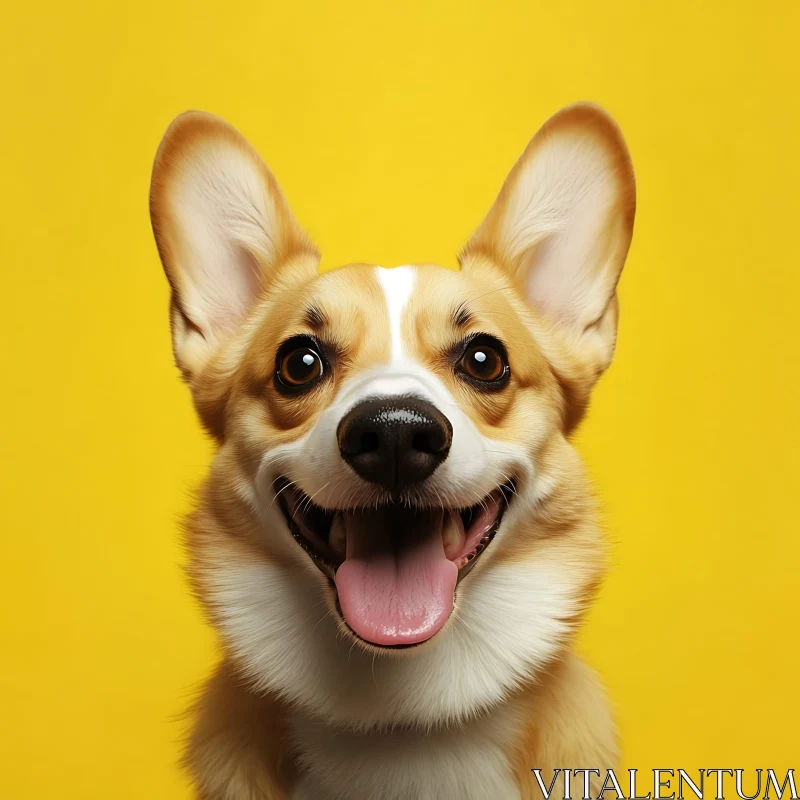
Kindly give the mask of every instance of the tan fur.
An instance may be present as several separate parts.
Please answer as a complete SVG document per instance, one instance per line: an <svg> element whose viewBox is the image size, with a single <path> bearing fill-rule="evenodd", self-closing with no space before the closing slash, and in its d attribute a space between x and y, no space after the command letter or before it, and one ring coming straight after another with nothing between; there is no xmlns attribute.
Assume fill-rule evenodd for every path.
<svg viewBox="0 0 800 800"><path fill-rule="evenodd" d="M200 796L209 800L251 800L291 798L308 757L291 724L298 714L312 713L333 723L339 707L321 696L319 710L275 692L259 661L251 610L261 598L247 595L248 581L267 580L266 575L294 575L319 596L320 629L307 630L307 637L324 636L329 616L339 621L339 636L349 637L335 607L335 593L285 530L265 530L258 486L266 454L297 442L313 430L344 385L389 363L392 349L386 301L372 265L353 265L319 276L317 252L295 221L274 178L245 140L230 126L206 115L191 113L173 122L160 148L154 169L151 209L158 248L172 289L171 318L175 359L190 387L200 418L217 441L218 452L186 528L190 579L210 621L219 630L225 659L198 702L185 762ZM458 274L428 264L416 268L414 290L403 312L401 330L407 358L442 384L485 441L521 448L537 469L513 507L519 520L512 532L502 531L458 589L451 628L458 624L471 588L498 569L535 568L536 574L559 576L559 618L554 620L547 657L532 657L524 676L510 682L506 700L486 707L463 698L462 720L503 707L517 727L510 728L506 759L522 800L540 798L530 768L552 769L616 767L617 751L613 722L595 678L570 650L571 640L605 572L605 548L583 466L568 437L584 413L591 389L613 354L617 310L616 285L629 243L635 202L631 167L618 128L595 107L577 106L560 113L541 129L512 171L495 205L462 255ZM525 227L511 233L509 215L524 174L548 146L576 139L578 161L597 150L613 196L601 225L595 270L577 275L585 283L579 299L553 311L526 296L527 270L549 257L542 243L550 234ZM220 250L239 266L239 292L219 302L207 294L225 281L210 273L224 258L199 268L182 195L193 180L225 187L218 197ZM512 380L502 392L479 393L458 378L447 353L473 331L500 337L508 349ZM320 336L331 348L332 369L312 392L289 397L274 390L275 352L283 341L300 334ZM390 657L375 652L371 658L422 659L445 629L430 642ZM278 621L294 607L275 607L264 611ZM425 724L452 728L455 738L460 726L445 718ZM241 181L244 169L247 197L228 196ZM259 564L275 571L253 578ZM307 644L293 639L289 648Z"/></svg>
<svg viewBox="0 0 800 800"><path fill-rule="evenodd" d="M185 756L185 765L194 776L199 796L211 800L280 800L285 797L292 778L292 767L285 749L286 732L283 711L280 704L271 698L252 694L231 664L223 663L207 684L195 711L196 718Z"/></svg>
<svg viewBox="0 0 800 800"><path fill-rule="evenodd" d="M595 675L571 652L548 668L539 683L528 688L521 699L528 711L524 733L516 747L517 755L514 769L519 783L521 800L540 800L544 796L529 771L534 767L540 769L545 786L549 786L556 769L599 769L602 777L607 769L616 767L619 756L613 719L609 712ZM592 775L590 784L594 797L603 781ZM553 797L563 796L563 788L559 777ZM582 785L576 780L573 796L582 797Z"/></svg>

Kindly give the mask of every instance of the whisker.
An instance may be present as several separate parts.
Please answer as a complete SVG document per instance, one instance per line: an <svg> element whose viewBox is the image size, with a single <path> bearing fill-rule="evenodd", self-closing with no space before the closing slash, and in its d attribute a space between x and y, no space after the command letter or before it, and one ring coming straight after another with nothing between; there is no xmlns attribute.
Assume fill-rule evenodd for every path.
<svg viewBox="0 0 800 800"><path fill-rule="evenodd" d="M330 613L329 608L328 610L327 607L325 612L312 629L312 634L316 631L317 627L328 617Z"/></svg>
<svg viewBox="0 0 800 800"><path fill-rule="evenodd" d="M271 509L273 504L274 504L280 494L292 485L296 485L296 481L288 481L286 485L281 488L275 495L272 500L270 504L269 509Z"/></svg>

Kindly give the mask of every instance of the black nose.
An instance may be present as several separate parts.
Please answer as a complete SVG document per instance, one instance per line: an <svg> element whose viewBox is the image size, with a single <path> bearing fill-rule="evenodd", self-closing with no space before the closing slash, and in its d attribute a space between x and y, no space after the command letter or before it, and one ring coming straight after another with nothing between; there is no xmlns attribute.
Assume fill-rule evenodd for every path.
<svg viewBox="0 0 800 800"><path fill-rule="evenodd" d="M425 400L401 397L392 399L382 398L362 401L347 413L338 426L337 435L341 455L362 478L396 492L408 486L422 481L431 475L448 454L452 439L452 427L448 419L434 406Z"/></svg>

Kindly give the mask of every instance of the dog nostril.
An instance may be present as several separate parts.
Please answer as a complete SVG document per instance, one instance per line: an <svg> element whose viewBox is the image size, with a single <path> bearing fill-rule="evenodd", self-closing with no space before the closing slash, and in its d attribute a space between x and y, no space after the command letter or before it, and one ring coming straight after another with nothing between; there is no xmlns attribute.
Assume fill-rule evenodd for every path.
<svg viewBox="0 0 800 800"><path fill-rule="evenodd" d="M378 451L380 447L380 440L378 434L375 432L370 431L364 433L361 438L361 447L360 452L365 453Z"/></svg>
<svg viewBox="0 0 800 800"><path fill-rule="evenodd" d="M430 439L427 433L421 432L414 435L412 439L412 446L414 450L425 453L433 453L437 450L431 446Z"/></svg>

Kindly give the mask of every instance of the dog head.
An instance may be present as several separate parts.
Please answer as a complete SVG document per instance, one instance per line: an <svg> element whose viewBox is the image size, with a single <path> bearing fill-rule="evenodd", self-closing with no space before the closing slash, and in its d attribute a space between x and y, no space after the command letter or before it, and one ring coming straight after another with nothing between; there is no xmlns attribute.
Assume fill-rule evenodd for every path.
<svg viewBox="0 0 800 800"><path fill-rule="evenodd" d="M567 438L586 408L591 388L613 358L617 323L616 285L631 241L635 202L633 175L626 148L616 125L597 107L577 104L558 113L541 128L513 168L491 210L461 255L459 272L430 265L385 268L358 264L319 274L317 252L294 218L274 177L247 142L223 121L198 112L180 116L170 127L156 156L150 209L160 255L172 289L171 315L174 358L191 389L199 416L220 447L188 528L192 579L228 651L255 684L335 720L357 725L457 720L497 701L549 661L567 641L603 573L603 548L582 466Z"/></svg>

